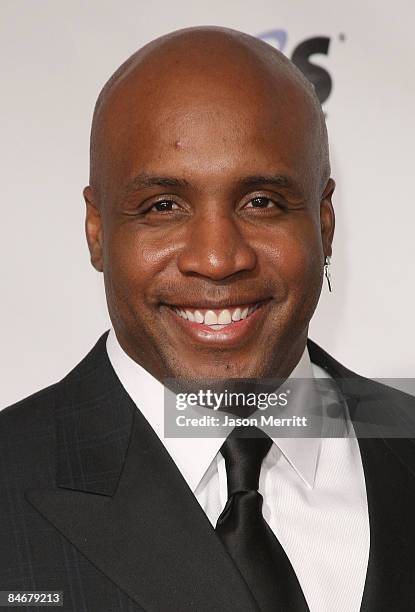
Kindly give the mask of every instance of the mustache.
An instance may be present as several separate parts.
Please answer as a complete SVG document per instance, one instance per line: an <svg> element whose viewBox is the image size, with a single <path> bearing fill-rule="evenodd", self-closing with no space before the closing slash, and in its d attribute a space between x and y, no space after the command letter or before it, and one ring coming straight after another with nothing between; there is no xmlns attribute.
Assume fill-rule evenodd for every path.
<svg viewBox="0 0 415 612"><path fill-rule="evenodd" d="M210 281L202 282L200 280L190 279L186 282L163 282L163 286L158 288L156 297L159 302L167 304L179 304L184 301L197 304L198 300L204 300L225 305L240 304L270 299L279 293L278 283L274 281L260 280L242 281Z"/></svg>

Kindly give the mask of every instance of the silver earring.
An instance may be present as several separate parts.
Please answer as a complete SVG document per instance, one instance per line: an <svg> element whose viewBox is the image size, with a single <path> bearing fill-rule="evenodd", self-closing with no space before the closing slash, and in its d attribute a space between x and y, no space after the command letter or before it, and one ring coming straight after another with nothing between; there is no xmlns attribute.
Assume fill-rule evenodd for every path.
<svg viewBox="0 0 415 612"><path fill-rule="evenodd" d="M330 256L325 256L324 270L325 278L326 276L329 291L332 292L331 278L330 269L331 260Z"/></svg>

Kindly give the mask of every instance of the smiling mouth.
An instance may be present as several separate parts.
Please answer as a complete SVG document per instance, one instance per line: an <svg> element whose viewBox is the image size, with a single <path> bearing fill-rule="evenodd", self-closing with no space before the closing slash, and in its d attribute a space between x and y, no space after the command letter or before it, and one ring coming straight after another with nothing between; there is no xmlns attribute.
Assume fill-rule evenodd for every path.
<svg viewBox="0 0 415 612"><path fill-rule="evenodd" d="M221 331L232 327L239 322L249 319L253 313L270 300L262 300L257 302L249 304L230 306L226 308L207 308L169 305L169 307L175 314L188 322L202 326L206 329L206 327L213 331Z"/></svg>

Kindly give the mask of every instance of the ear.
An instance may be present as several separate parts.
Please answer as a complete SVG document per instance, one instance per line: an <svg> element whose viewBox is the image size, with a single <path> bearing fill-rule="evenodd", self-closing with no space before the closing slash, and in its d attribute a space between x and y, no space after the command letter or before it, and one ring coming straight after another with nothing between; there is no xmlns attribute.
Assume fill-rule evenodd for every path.
<svg viewBox="0 0 415 612"><path fill-rule="evenodd" d="M320 217L321 233L324 256L331 256L332 252L332 244L335 226L335 215L332 203L332 196L335 189L335 181L330 177L321 197L320 206Z"/></svg>
<svg viewBox="0 0 415 612"><path fill-rule="evenodd" d="M84 190L83 193L86 204L86 215L85 226L86 236L90 253L90 259L93 266L96 270L102 272L103 268L102 230L102 220L100 211L94 199L93 189L88 185Z"/></svg>

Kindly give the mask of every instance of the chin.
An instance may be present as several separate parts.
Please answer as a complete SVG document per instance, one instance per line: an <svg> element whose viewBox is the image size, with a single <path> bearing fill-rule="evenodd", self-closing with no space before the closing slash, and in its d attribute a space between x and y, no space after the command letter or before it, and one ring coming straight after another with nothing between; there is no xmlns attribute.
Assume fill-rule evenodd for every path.
<svg viewBox="0 0 415 612"><path fill-rule="evenodd" d="M186 363L181 362L178 368L177 360L175 366L169 368L172 373L171 377L184 380L195 383L210 380L223 380L249 378L262 378L268 375L267 368L263 367L268 360L264 356L264 360L244 360L239 363L230 357L227 359L212 356L212 363L195 364L195 361Z"/></svg>

